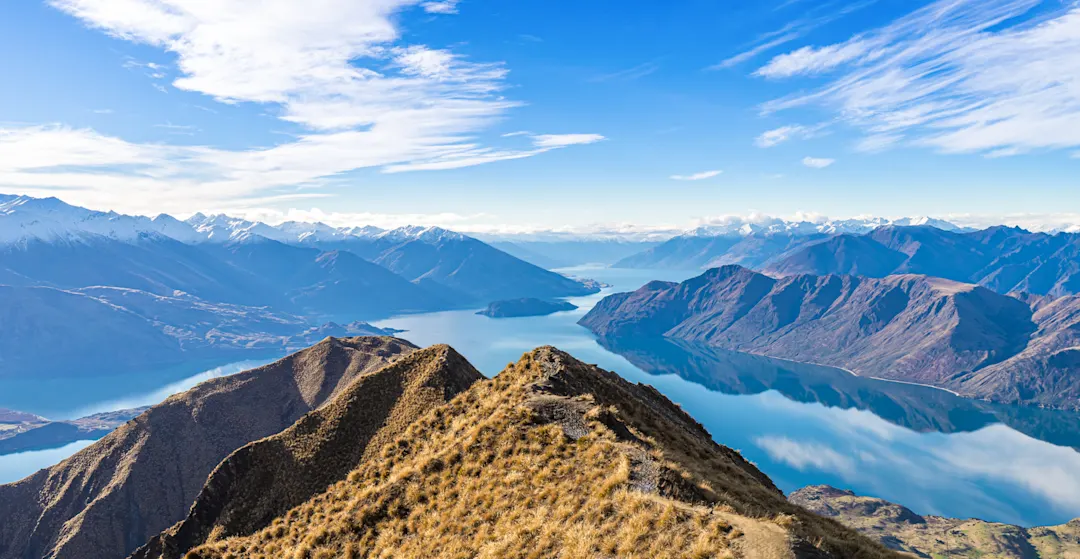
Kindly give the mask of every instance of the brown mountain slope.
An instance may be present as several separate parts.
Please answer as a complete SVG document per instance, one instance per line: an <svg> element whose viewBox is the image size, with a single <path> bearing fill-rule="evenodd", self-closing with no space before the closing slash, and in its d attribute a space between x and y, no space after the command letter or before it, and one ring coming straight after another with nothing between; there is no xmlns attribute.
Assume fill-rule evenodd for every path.
<svg viewBox="0 0 1080 559"><path fill-rule="evenodd" d="M123 557L155 535L182 519L214 467L233 451L247 443L281 431L309 411L320 406L354 379L416 349L407 342L390 338L359 338L344 340L329 339L272 364L232 376L210 380L184 393L171 397L60 464L0 489L0 559L70 558L75 559Z"/></svg>
<svg viewBox="0 0 1080 559"><path fill-rule="evenodd" d="M974 519L965 520L931 516L920 516L906 508L880 499L858 496L851 492L826 486L812 486L793 492L788 499L822 516L834 518L893 549L906 552L919 557L966 557L990 559L1068 559L1080 556L1080 518L1062 526L1029 528Z"/></svg>
<svg viewBox="0 0 1080 559"><path fill-rule="evenodd" d="M484 377L449 346L434 346L413 353L382 369L359 378L324 407L305 416L283 432L242 447L231 455L213 471L184 521L152 540L133 554L134 559L181 558L189 549L204 542L250 534L266 526L277 517L341 480L363 460L368 459L385 444L402 434L407 426L432 407L442 404Z"/></svg>
<svg viewBox="0 0 1080 559"><path fill-rule="evenodd" d="M1036 301L1033 319L1038 328L1022 352L1009 359L982 369L960 379L960 391L978 395L985 398L1008 403L1031 402L1050 407L1080 407L1080 383L1077 378L1080 367L1080 296L1069 296L1046 302Z"/></svg>
<svg viewBox="0 0 1080 559"><path fill-rule="evenodd" d="M958 388L957 374L973 371L1004 361L1023 350L1035 328L1029 307L1020 301L977 286L924 276L900 275L877 279L848 276L792 276L776 279L736 266L726 266L679 284L651 284L633 293L614 295L602 301L580 321L600 336L660 335L771 356L849 368L858 374Z"/></svg>
<svg viewBox="0 0 1080 559"><path fill-rule="evenodd" d="M446 405L435 407L388 444L368 446L367 459L341 481L252 534L209 543L189 551L187 559L378 557L413 558L450 557L755 557L874 558L895 557L888 550L835 523L790 504L763 474L732 450L715 444L703 427L651 387L630 384L613 373L583 364L551 347L533 351L493 379L480 381Z"/></svg>

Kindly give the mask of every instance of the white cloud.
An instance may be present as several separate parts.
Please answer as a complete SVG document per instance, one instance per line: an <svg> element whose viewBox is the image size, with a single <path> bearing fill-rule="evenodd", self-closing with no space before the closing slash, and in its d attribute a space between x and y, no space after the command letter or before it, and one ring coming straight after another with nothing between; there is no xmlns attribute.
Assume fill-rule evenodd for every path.
<svg viewBox="0 0 1080 559"><path fill-rule="evenodd" d="M795 33L786 33L757 45L750 49L732 56L708 68L709 70L726 69L739 65L775 48L799 38L801 34Z"/></svg>
<svg viewBox="0 0 1080 559"><path fill-rule="evenodd" d="M807 47L775 58L757 72L775 78L831 71L831 79L818 89L769 102L763 108L767 112L816 104L834 110L838 116L872 136L907 136L910 144L928 146L945 153L981 153L999 156L1041 149L1070 149L1080 144L1080 7L1064 2L1062 7L1048 7L1038 0L938 0L884 27L859 34L846 42L820 47Z"/></svg>
<svg viewBox="0 0 1080 559"><path fill-rule="evenodd" d="M764 132L755 139L755 146L763 148L773 147L789 140L799 138L809 138L814 136L823 126L810 127L799 125L788 125Z"/></svg>
<svg viewBox="0 0 1080 559"><path fill-rule="evenodd" d="M886 150L894 146L903 140L903 136L898 134L874 134L861 139L855 144L855 150L866 153L874 153Z"/></svg>
<svg viewBox="0 0 1080 559"><path fill-rule="evenodd" d="M813 74L827 71L840 65L863 57L868 54L868 45L857 41L851 43L827 46L822 48L804 47L792 52L775 57L768 64L756 71L756 75L772 78L780 78L803 74Z"/></svg>
<svg viewBox="0 0 1080 559"><path fill-rule="evenodd" d="M389 171L446 169L533 156L553 149L597 141L602 137L590 134L537 136L532 149L518 150L499 149L478 144L474 137L520 104L502 96L507 70L502 64L474 62L448 50L401 43L396 13L418 5L425 10L448 14L457 1L421 3L417 0L323 1L266 0L257 11L241 0L50 0L55 7L112 36L157 47L175 56L175 88L204 94L224 103L255 103L267 105L267 113L308 129L294 140L276 146L237 150L130 143L89 130L75 130L56 125L0 130L0 149L30 154L34 171L21 161L5 159L0 172L0 187L38 193L64 188L66 198L133 211L151 202L171 204L160 209L177 211L261 196L275 196L340 180L341 173L373 167ZM78 148L75 153L101 153L105 157L87 160L74 169L61 146L70 144ZM131 60L127 65L153 73L165 72L162 65ZM137 162L128 161L116 154L138 154Z"/></svg>
<svg viewBox="0 0 1080 559"><path fill-rule="evenodd" d="M831 166L835 163L835 159L810 157L809 156L802 159L802 164L810 168L821 169Z"/></svg>
<svg viewBox="0 0 1080 559"><path fill-rule="evenodd" d="M532 136L534 144L539 148L555 148L576 145L590 144L604 140L604 136L597 134L564 134L550 135L536 135Z"/></svg>
<svg viewBox="0 0 1080 559"><path fill-rule="evenodd" d="M777 29L759 36L754 46L742 52L730 57L707 69L711 70L731 68L755 58L775 48L798 39L812 31L845 16L873 5L878 0L863 0L843 3L837 10L836 2L822 2L815 5L808 10L805 17L792 21ZM803 0L789 0L774 10L779 10Z"/></svg>
<svg viewBox="0 0 1080 559"><path fill-rule="evenodd" d="M422 3L421 6L427 13L447 14L454 14L458 13L457 5L460 3L460 0L443 0L439 1L430 1Z"/></svg>
<svg viewBox="0 0 1080 559"><path fill-rule="evenodd" d="M711 170L688 175L673 175L669 178L673 180L686 181L694 181L703 180L715 177L723 173L721 170Z"/></svg>

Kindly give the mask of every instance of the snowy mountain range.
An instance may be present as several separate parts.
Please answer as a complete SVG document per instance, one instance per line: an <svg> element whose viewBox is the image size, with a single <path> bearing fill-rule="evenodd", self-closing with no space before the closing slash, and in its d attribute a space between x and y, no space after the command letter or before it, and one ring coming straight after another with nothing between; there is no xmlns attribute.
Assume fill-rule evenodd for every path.
<svg viewBox="0 0 1080 559"><path fill-rule="evenodd" d="M136 216L91 210L68 204L56 198L35 198L24 196L0 195L0 244L15 244L35 240L48 242L59 241L76 242L97 236L123 241L132 241L148 235L160 235L186 244L203 243L224 243L242 241L256 236L288 244L303 245L364 239L391 239L399 241L417 239L432 242L447 239L464 240L464 235L436 227L410 226L387 230L372 226L352 227L333 227L325 224L290 221L273 226L220 214L209 216L199 213L183 221L166 214L154 217Z"/></svg>
<svg viewBox="0 0 1080 559"><path fill-rule="evenodd" d="M944 220L926 217L891 219L872 217L820 221L786 220L778 218L754 216L746 218L734 216L684 232L682 236L703 237L746 236L764 234L814 235L821 234L831 235L842 234L864 234L884 226L929 226L948 231L962 231L966 229Z"/></svg>

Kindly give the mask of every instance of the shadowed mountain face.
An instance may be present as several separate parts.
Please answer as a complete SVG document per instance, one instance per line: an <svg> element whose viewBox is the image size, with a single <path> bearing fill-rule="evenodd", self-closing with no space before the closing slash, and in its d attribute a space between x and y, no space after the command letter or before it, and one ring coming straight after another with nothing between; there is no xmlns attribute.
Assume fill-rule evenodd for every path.
<svg viewBox="0 0 1080 559"><path fill-rule="evenodd" d="M1001 401L1075 407L1080 384L1071 380L1077 364L1073 362L1078 302L1068 298L1035 312L1027 304L981 287L917 275L890 276L881 279L846 276L790 276L776 279L732 265L710 271L680 284L653 282L635 292L605 297L580 323L603 337L665 336L741 351L848 368L858 374L946 387L965 395Z"/></svg>
<svg viewBox="0 0 1080 559"><path fill-rule="evenodd" d="M169 297L181 292L208 302L270 307L279 311L343 320L372 319L407 312L442 310L502 299L526 297L550 298L595 293L596 289L528 263L470 237L437 228L407 227L391 231L363 228L345 231L320 224L287 223L277 227L219 216L195 216L185 224L165 215L154 219L90 211L55 200L7 196L0 204L0 285L53 287L67 289L102 286L128 288Z"/></svg>
<svg viewBox="0 0 1080 559"><path fill-rule="evenodd" d="M365 323L356 322L343 326L331 323L315 327L305 318L263 308L208 302L183 294L168 297L126 288L99 287L65 290L43 287L20 287L0 286L0 323L5 325L4 336L0 337L0 378L89 377L126 371L145 371L202 360L213 361L242 359L252 355L276 356L311 344L329 336L382 335L386 333Z"/></svg>
<svg viewBox="0 0 1080 559"><path fill-rule="evenodd" d="M1033 233L1016 228L997 227L971 232L950 231L930 226L893 226L879 227L869 233L805 234L786 232L677 237L661 245L619 261L616 267L686 269L709 268L734 264L767 271L772 275L829 274L858 275L876 277L909 273L933 276L982 285L999 293L1020 292L1057 296L1080 293L1080 235Z"/></svg>
<svg viewBox="0 0 1080 559"><path fill-rule="evenodd" d="M543 299L597 293L597 289L524 261L473 238L443 230L433 229L421 235L403 237L388 235L372 238L362 238L317 244L322 248L343 250L355 253L376 263L444 298L472 303L485 303L496 300L530 297Z"/></svg>
<svg viewBox="0 0 1080 559"><path fill-rule="evenodd" d="M893 549L919 557L989 557L1005 559L1031 559L1072 558L1080 554L1080 518L1060 526L1028 528L973 519L957 519L934 516L921 516L902 506L879 499L859 496L851 492L826 486L811 486L794 492L789 496L790 501L824 517L833 518Z"/></svg>
<svg viewBox="0 0 1080 559"><path fill-rule="evenodd" d="M343 314L349 319L381 317L400 312L443 309L451 304L384 268L351 254L325 253L314 248L292 246L256 237L225 245L205 243L191 246L164 237L146 236L129 243L97 236L82 242L35 242L1 247L0 283L19 286L45 286L67 289L104 286L134 289L168 297L180 292L208 302L270 307L281 312L339 317Z"/></svg>
<svg viewBox="0 0 1080 559"><path fill-rule="evenodd" d="M196 516L209 535L183 557L203 559L233 557L371 557L426 558L455 554L465 557L649 556L661 558L734 554L751 557L882 558L895 555L835 523L810 514L786 501L770 480L737 453L714 442L699 424L649 386L630 384L614 374L579 362L554 348L540 348L490 380L480 380L446 404L436 405L403 429L392 427L384 439L336 435L366 421L340 400L305 418L282 434L247 446L217 468L186 521L139 552L136 557L180 557L185 545L170 547ZM304 486L307 475L320 475L340 451L359 461L347 476L332 468L339 481L274 519L246 525L251 507L263 511L259 494L231 493L236 487L256 487L254 472L280 477L286 487ZM389 367L405 374L411 363L426 363L420 351ZM356 395L386 389L357 385ZM270 501L291 490L274 488ZM231 512L202 515L209 508ZM241 460L247 452L263 459ZM431 348L448 356L451 349ZM214 508L203 503L217 497Z"/></svg>
<svg viewBox="0 0 1080 559"><path fill-rule="evenodd" d="M331 320L343 323L409 313L478 306L497 299L529 297L550 298L596 293L598 288L534 266L469 237L446 231L423 228L326 244L327 251L298 240L293 245L246 232L226 242L185 242L152 232L133 233L120 238L88 232L54 237L32 237L0 244L0 319L9 327L0 345L0 376L17 373L44 376L89 375L101 372L128 373L197 360L222 360L283 353L302 332ZM101 221L107 224L117 220L102 213ZM57 200L54 204L75 211Z"/></svg>
<svg viewBox="0 0 1080 559"><path fill-rule="evenodd" d="M307 321L297 316L257 308L226 304L210 304L188 296L164 297L130 289L94 288L67 291L53 288L0 286L0 323L4 324L4 335L0 337L0 375L67 376L100 374L126 370L145 370L156 367L166 367L192 360L207 359L226 359L255 352L277 353L289 346L291 337L307 328Z"/></svg>
<svg viewBox="0 0 1080 559"><path fill-rule="evenodd" d="M983 285L1001 294L1016 291L1041 295L1062 296L1080 292L1080 235L1062 233L1055 235L1032 233L1015 228L997 227L970 233L957 233L929 227L883 227L865 236L840 235L824 241L809 244L777 259L764 268L776 274L855 274L876 277L904 273L922 274Z"/></svg>
<svg viewBox="0 0 1080 559"><path fill-rule="evenodd" d="M320 407L356 379L416 350L410 343L390 338L356 338L347 340L329 339L270 365L228 377L210 380L184 393L169 398L63 462L13 484L0 485L0 559L122 557L183 518L214 467L236 449L248 443L282 431L307 412Z"/></svg>
<svg viewBox="0 0 1080 559"><path fill-rule="evenodd" d="M184 521L153 539L132 556L141 559L163 557L180 559L193 547L207 542L248 535L267 526L276 518L342 479L361 462L371 460L382 446L402 435L407 426L432 407L442 404L484 377L463 358L448 346L435 346L412 353L386 368L360 377L336 396L328 405L304 417L281 433L246 445L230 455L212 473Z"/></svg>

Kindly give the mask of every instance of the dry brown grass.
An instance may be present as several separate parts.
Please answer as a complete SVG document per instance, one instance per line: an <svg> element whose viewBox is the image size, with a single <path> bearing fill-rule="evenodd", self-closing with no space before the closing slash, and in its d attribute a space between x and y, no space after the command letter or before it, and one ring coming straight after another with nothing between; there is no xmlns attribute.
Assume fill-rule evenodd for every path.
<svg viewBox="0 0 1080 559"><path fill-rule="evenodd" d="M306 413L321 406L357 378L417 350L410 342L387 337L340 339L329 339L268 365L238 374L206 381L186 392L172 396L65 461L13 484L0 485L0 559L52 557L87 559L124 557L155 535L184 518L208 476L223 459L238 448L286 429Z"/></svg>
<svg viewBox="0 0 1080 559"><path fill-rule="evenodd" d="M432 408L444 403L484 377L449 346L439 345L416 351L381 369L361 375L325 406L306 415L289 428L275 435L246 445L225 459L211 474L184 521L156 537L132 555L133 559L177 559L194 546L228 537L246 535L265 527L270 521L326 489L402 434L416 419Z"/></svg>
<svg viewBox="0 0 1080 559"><path fill-rule="evenodd" d="M186 559L260 558L265 559L391 558L692 557L790 557L794 550L804 556L867 558L892 557L891 553L831 521L821 519L787 503L766 478L734 452L715 444L700 426L651 388L629 384L611 373L583 365L557 350L541 347L490 381L481 381L446 405L434 408L327 491L294 508L254 534L209 543L190 552Z"/></svg>

